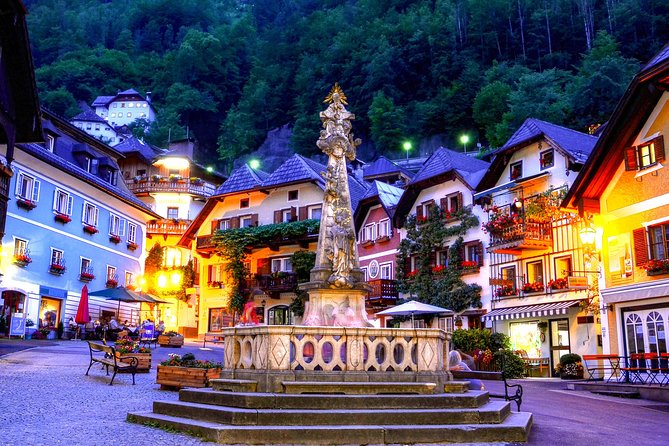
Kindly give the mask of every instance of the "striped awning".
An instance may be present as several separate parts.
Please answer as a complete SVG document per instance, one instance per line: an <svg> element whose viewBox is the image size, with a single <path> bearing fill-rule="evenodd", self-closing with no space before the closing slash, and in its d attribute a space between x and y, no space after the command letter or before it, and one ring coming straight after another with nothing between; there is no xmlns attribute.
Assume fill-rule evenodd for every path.
<svg viewBox="0 0 669 446"><path fill-rule="evenodd" d="M495 320L502 320L528 318L566 314L569 308L578 304L581 300L573 300L569 301L553 302L552 303L529 305L516 307L501 308L493 310L482 316L482 321Z"/></svg>

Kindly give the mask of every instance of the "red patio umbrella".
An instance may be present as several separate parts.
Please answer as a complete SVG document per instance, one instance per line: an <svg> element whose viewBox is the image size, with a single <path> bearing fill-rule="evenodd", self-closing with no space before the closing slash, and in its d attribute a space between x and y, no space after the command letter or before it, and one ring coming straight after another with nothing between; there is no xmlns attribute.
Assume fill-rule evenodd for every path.
<svg viewBox="0 0 669 446"><path fill-rule="evenodd" d="M81 296L77 312L75 318L75 322L78 324L87 324L90 320L88 302L88 289L85 283L82 289Z"/></svg>

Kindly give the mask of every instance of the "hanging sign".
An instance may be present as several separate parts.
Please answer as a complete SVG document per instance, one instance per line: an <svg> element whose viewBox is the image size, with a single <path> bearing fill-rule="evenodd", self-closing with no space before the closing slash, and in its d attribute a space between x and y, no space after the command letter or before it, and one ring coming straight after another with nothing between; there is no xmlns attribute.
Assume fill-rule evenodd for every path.
<svg viewBox="0 0 669 446"><path fill-rule="evenodd" d="M568 289L573 290L588 290L588 281L587 277L583 276L568 276L567 281L568 285Z"/></svg>
<svg viewBox="0 0 669 446"><path fill-rule="evenodd" d="M25 335L25 317L24 313L13 313L11 319L9 336L21 336L21 337Z"/></svg>

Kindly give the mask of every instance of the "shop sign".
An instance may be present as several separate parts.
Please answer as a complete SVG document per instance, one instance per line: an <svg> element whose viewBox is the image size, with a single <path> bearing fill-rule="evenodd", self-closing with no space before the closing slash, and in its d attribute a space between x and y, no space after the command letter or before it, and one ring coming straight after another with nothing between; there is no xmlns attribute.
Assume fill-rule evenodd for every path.
<svg viewBox="0 0 669 446"><path fill-rule="evenodd" d="M568 289L573 290L588 290L588 281L587 277L581 276L568 276Z"/></svg>

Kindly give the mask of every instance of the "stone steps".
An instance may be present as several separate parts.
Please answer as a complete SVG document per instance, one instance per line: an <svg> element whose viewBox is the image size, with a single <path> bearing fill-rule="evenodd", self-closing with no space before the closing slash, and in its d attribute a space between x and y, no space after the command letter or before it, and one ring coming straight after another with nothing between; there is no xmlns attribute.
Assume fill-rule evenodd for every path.
<svg viewBox="0 0 669 446"><path fill-rule="evenodd" d="M224 444L302 444L309 445L384 444L504 442L526 442L532 423L532 414L523 412L511 413L501 424L423 425L404 424L400 425L361 425L351 426L335 424L328 425L280 426L233 426L148 412L128 413L128 421L184 431L200 436L208 440Z"/></svg>
<svg viewBox="0 0 669 446"><path fill-rule="evenodd" d="M338 381L326 382L294 381L284 381L281 383L286 394L345 394L349 395L356 394L368 395L379 394L434 394L437 387L435 383L427 382L342 382Z"/></svg>
<svg viewBox="0 0 669 446"><path fill-rule="evenodd" d="M505 402L490 402L479 408L461 409L446 409L440 408L424 409L336 409L325 409L315 410L310 408L298 409L253 409L177 401L156 401L152 411L157 414L183 417L237 426L251 425L262 426L272 426L327 425L334 419L338 425L400 425L410 423L414 425L445 424L501 424L510 413L510 405Z"/></svg>
<svg viewBox="0 0 669 446"><path fill-rule="evenodd" d="M180 390L179 397L181 401L234 407L262 409L299 409L308 408L316 410L321 409L402 409L427 408L477 408L489 402L488 391L469 391L465 393L432 394L424 395L347 395L325 394L287 394L240 392L222 392L209 389L200 389L190 388Z"/></svg>

